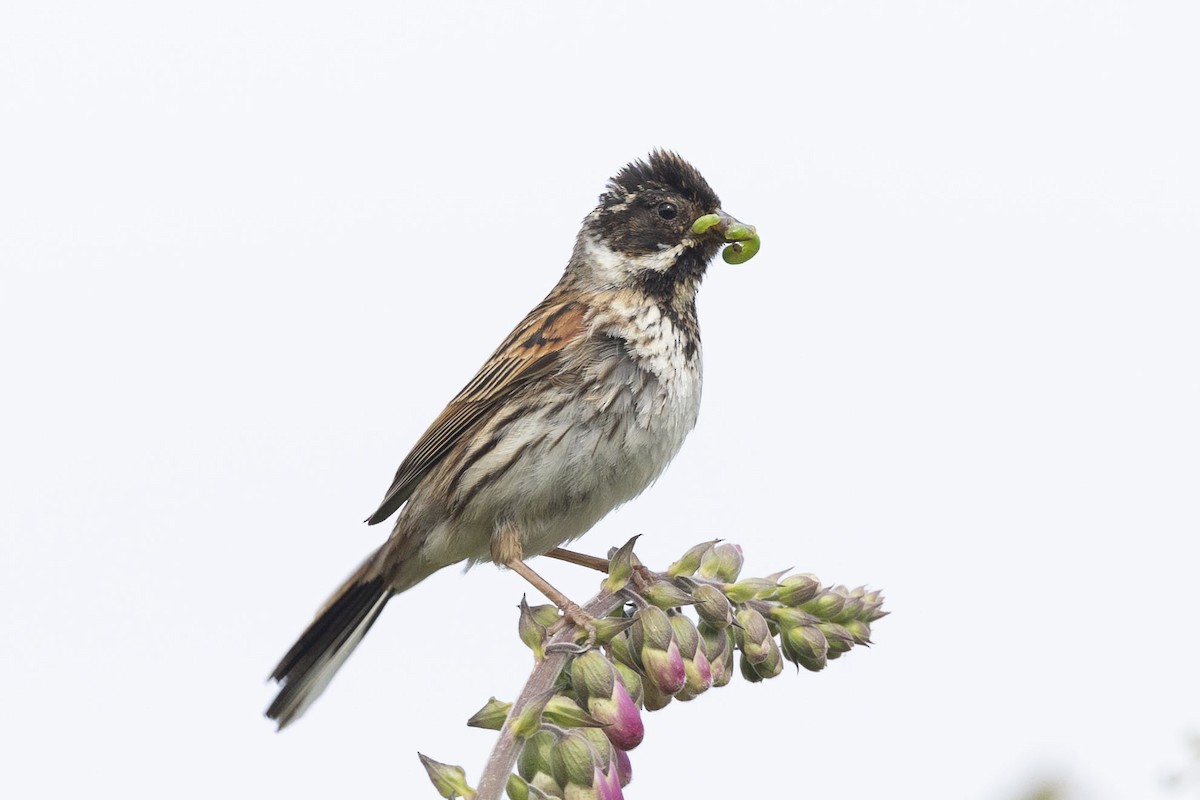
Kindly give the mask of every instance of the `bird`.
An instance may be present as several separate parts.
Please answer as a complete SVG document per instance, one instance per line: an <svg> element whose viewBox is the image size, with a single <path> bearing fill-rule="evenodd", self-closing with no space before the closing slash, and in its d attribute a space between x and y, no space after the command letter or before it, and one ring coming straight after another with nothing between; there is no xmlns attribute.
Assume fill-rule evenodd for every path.
<svg viewBox="0 0 1200 800"><path fill-rule="evenodd" d="M758 250L757 232L724 212L718 197L696 168L672 151L658 149L624 166L609 180L597 206L584 219L562 277L546 297L514 329L424 433L400 465L378 508L365 522L375 525L398 513L387 541L370 554L323 606L271 675L279 690L265 715L282 729L304 714L364 637L389 600L448 565L493 562L525 577L576 623L588 623L583 611L524 563L527 558L547 554L582 535L610 511L638 495L660 476L697 422L702 386L701 342L696 307L697 292L709 264L724 247L726 260L737 264Z"/></svg>

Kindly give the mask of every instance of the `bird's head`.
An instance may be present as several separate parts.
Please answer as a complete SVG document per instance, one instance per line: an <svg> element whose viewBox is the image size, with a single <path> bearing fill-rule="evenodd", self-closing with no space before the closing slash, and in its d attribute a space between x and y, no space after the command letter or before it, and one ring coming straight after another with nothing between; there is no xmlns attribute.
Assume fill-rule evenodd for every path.
<svg viewBox="0 0 1200 800"><path fill-rule="evenodd" d="M693 294L709 262L725 244L734 243L725 256L733 264L746 260L758 250L758 239L753 227L740 223L721 209L720 200L697 169L673 152L656 150L645 160L631 162L610 180L595 210L585 219L576 247L573 265L585 272L593 285L615 287L652 283L691 288Z"/></svg>

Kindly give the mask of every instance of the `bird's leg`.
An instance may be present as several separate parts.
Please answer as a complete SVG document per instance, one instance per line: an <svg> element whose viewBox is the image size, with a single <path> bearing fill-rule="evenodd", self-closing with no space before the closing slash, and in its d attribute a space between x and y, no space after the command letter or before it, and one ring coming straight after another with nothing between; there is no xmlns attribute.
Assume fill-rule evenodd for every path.
<svg viewBox="0 0 1200 800"><path fill-rule="evenodd" d="M552 626L550 632L555 633L568 623L576 626L587 632L587 639L582 649L590 649L595 643L597 635L594 618L538 574L523 561L523 550L519 529L509 521L497 526L493 533L490 544L492 560L507 567L521 576L559 608L564 617Z"/></svg>
<svg viewBox="0 0 1200 800"><path fill-rule="evenodd" d="M605 559L562 548L555 548L544 555L605 573L609 572L610 563L609 559ZM639 589L644 590L656 580L654 575L648 568L636 563L633 568L633 578Z"/></svg>
<svg viewBox="0 0 1200 800"><path fill-rule="evenodd" d="M562 548L555 548L545 553L545 556L592 569L605 573L609 572L609 560Z"/></svg>

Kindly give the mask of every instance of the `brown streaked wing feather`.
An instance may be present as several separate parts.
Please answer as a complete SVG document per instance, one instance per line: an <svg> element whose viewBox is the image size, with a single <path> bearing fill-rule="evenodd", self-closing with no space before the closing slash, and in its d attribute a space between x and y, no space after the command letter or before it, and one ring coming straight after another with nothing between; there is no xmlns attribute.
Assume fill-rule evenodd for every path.
<svg viewBox="0 0 1200 800"><path fill-rule="evenodd" d="M560 362L563 351L585 333L585 306L579 302L548 298L528 315L484 365L479 372L449 404L420 439L400 466L380 506L366 521L375 524L389 517L407 500L421 480L464 438L507 401L520 388L532 381L554 372Z"/></svg>

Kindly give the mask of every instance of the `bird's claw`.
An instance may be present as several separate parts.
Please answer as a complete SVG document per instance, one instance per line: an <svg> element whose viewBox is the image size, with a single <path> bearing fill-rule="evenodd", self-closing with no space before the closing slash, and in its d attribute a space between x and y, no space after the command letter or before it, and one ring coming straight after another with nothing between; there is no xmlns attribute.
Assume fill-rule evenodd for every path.
<svg viewBox="0 0 1200 800"><path fill-rule="evenodd" d="M566 642L553 643L547 646L547 652L553 652L560 651L564 652L581 653L591 649L595 646L598 634L595 623L595 618L573 602L569 602L561 609L562 617L550 627L549 633L552 635L571 625L581 629L587 633L587 638L582 645Z"/></svg>

